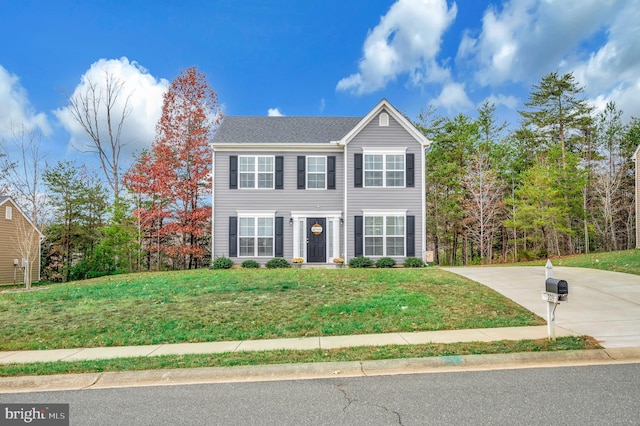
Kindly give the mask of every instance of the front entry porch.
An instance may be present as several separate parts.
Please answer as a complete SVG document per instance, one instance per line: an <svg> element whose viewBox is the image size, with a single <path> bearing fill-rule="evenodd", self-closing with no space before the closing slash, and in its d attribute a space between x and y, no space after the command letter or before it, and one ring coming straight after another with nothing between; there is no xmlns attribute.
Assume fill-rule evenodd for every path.
<svg viewBox="0 0 640 426"><path fill-rule="evenodd" d="M322 266L321 265L333 267L333 259L337 257L342 257L340 248L341 212L292 212L291 223L293 226L293 249L294 257L304 258L304 267Z"/></svg>

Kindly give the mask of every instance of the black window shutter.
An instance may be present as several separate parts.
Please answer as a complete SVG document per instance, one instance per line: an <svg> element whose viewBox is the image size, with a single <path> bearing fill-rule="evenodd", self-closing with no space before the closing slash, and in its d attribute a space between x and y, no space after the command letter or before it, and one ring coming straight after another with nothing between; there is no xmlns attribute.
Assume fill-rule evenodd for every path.
<svg viewBox="0 0 640 426"><path fill-rule="evenodd" d="M230 216L229 219L229 257L237 257L237 221L238 217Z"/></svg>
<svg viewBox="0 0 640 426"><path fill-rule="evenodd" d="M229 188L232 189L238 189L238 157L236 156L230 156L229 158L230 162L229 169Z"/></svg>
<svg viewBox="0 0 640 426"><path fill-rule="evenodd" d="M306 166L306 156L297 156L297 189L306 189L306 170L305 172Z"/></svg>
<svg viewBox="0 0 640 426"><path fill-rule="evenodd" d="M354 245L355 253L354 253L356 257L364 255L363 248L363 216L355 216L354 229L354 234L355 238Z"/></svg>
<svg viewBox="0 0 640 426"><path fill-rule="evenodd" d="M327 189L336 189L336 156L327 156Z"/></svg>
<svg viewBox="0 0 640 426"><path fill-rule="evenodd" d="M406 257L415 257L415 216L406 216Z"/></svg>
<svg viewBox="0 0 640 426"><path fill-rule="evenodd" d="M284 255L283 251L284 247L283 234L283 217L275 217L275 257L283 257Z"/></svg>
<svg viewBox="0 0 640 426"><path fill-rule="evenodd" d="M415 155L413 154L406 154L406 187L414 187L415 183L414 174L415 176L414 165L414 159Z"/></svg>
<svg viewBox="0 0 640 426"><path fill-rule="evenodd" d="M276 156L275 159L275 189L283 189L284 156Z"/></svg>
<svg viewBox="0 0 640 426"><path fill-rule="evenodd" d="M354 187L360 188L363 187L363 154L356 153L354 156Z"/></svg>

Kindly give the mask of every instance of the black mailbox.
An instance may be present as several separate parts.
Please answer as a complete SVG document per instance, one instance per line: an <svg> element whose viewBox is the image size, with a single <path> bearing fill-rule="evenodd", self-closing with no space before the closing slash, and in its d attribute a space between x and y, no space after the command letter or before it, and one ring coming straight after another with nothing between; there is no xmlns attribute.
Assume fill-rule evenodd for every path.
<svg viewBox="0 0 640 426"><path fill-rule="evenodd" d="M558 294L563 295L568 295L568 284L566 280L551 278L547 278L545 284L546 288L546 292Z"/></svg>

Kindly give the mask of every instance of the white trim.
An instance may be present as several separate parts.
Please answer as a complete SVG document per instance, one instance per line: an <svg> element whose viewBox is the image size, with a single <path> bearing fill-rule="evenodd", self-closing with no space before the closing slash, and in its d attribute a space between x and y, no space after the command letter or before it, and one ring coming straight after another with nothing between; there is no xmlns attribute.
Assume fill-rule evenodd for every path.
<svg viewBox="0 0 640 426"><path fill-rule="evenodd" d="M303 234L301 237L300 224L302 223L306 233L307 226L306 222L308 218L325 218L327 230L328 229L330 220L334 222L332 231L333 241L326 239L325 250L326 263L332 263L332 258L329 257L329 246L331 245L333 251L336 257L341 257L340 246L340 219L343 219L342 212L338 211L291 211L291 217L293 220L293 237L293 257L301 257L307 261L307 252L306 247L300 247L300 241L302 236L307 237Z"/></svg>
<svg viewBox="0 0 640 426"><path fill-rule="evenodd" d="M305 189L310 191L321 190L327 190L328 182L328 160L326 155L305 155ZM324 187L318 188L309 188L309 158L320 158L324 159ZM318 176L321 173L314 172L310 172Z"/></svg>
<svg viewBox="0 0 640 426"><path fill-rule="evenodd" d="M344 155L343 164L344 168L343 173L344 186L343 209L344 214L343 223L343 251L342 256L347 263L348 261L348 222L349 218L348 203L348 186L349 178L348 167L349 159L348 150L348 146L344 146Z"/></svg>
<svg viewBox="0 0 640 426"><path fill-rule="evenodd" d="M226 152L233 152L239 155L243 152L266 152L273 153L274 151L283 152L298 152L302 151L309 152L343 152L343 147L340 141L332 141L328 143L285 143L278 144L268 143L226 143L218 145L212 145L213 151Z"/></svg>
<svg viewBox="0 0 640 426"><path fill-rule="evenodd" d="M422 255L421 259L425 262L426 258L426 192L426 179L424 167L426 163L426 147L421 150L421 165L420 170L417 174L417 176L421 176L420 182L421 188L421 206L422 214L420 220L420 225L419 230L421 237L421 247ZM414 229L414 236L418 234Z"/></svg>
<svg viewBox="0 0 640 426"><path fill-rule="evenodd" d="M275 256L275 242L276 238L275 231L276 226L275 221L275 215L270 216L266 214L255 214L251 215L238 215L237 242L237 258L267 258ZM253 255L240 255L240 242L241 238L253 238L254 242ZM259 236L260 226L257 220L263 218L267 218L271 219L271 226L274 233L270 236ZM254 235L252 236L241 235L240 230L241 228L240 219L253 219L254 225ZM261 238L270 238L272 241L272 250L271 254L265 255L259 255L258 252L259 248L258 241Z"/></svg>
<svg viewBox="0 0 640 426"><path fill-rule="evenodd" d="M275 189L276 172L275 155L266 155L238 154L238 160L237 179L238 181L237 190L271 190ZM268 174L268 172L259 172L259 158L270 158L271 160L272 171L270 173L272 177L272 185L269 187L259 187L259 174ZM241 172L241 158L254 158L254 169L252 173L248 172ZM247 174L245 175L253 174L254 178L254 186L250 187L243 187L241 178L242 174Z"/></svg>
<svg viewBox="0 0 640 426"><path fill-rule="evenodd" d="M379 127L388 127L389 125L389 117L388 113L384 112L383 112L378 115L379 120Z"/></svg>
<svg viewBox="0 0 640 426"><path fill-rule="evenodd" d="M236 210L236 213L238 217L268 217L270 216L275 218L276 210L268 210L270 211L264 210Z"/></svg>
<svg viewBox="0 0 640 426"><path fill-rule="evenodd" d="M363 188L406 188L406 167L407 169L406 151L389 151L365 150L363 147L363 165L362 169L363 179ZM373 156L375 155L383 157L382 162L382 169L366 169L366 156ZM403 156L403 165L402 169L387 169L387 156ZM387 180L388 172L399 172L400 170L403 174L403 185L387 185ZM382 185L367 185L367 171L372 172L382 172Z"/></svg>
<svg viewBox="0 0 640 426"><path fill-rule="evenodd" d="M211 213L211 258L214 259L216 254L215 253L215 210L216 206L215 197L215 174L216 170L215 163L215 153L216 152L212 151L211 168L211 184L212 182L211 190L211 200L212 204Z"/></svg>
<svg viewBox="0 0 640 426"><path fill-rule="evenodd" d="M380 256L384 257L388 256L393 257L406 257L407 249L406 247L407 243L407 223L406 214L365 214L363 217L363 252L364 256ZM400 234L387 234L388 224L388 218L397 218L402 216L403 220L403 232L402 236L403 240L402 250L402 254L389 254L388 251L387 240L389 237L394 238L400 237ZM381 234L366 235L367 223L367 218L381 218L382 220ZM367 238L382 238L382 255L377 254L367 253Z"/></svg>
<svg viewBox="0 0 640 426"><path fill-rule="evenodd" d="M406 154L408 147L401 148L397 147L362 147L363 154L380 154L401 155Z"/></svg>
<svg viewBox="0 0 640 426"><path fill-rule="evenodd" d="M341 218L342 212L338 211L292 211L291 216L295 219L311 217Z"/></svg>
<svg viewBox="0 0 640 426"><path fill-rule="evenodd" d="M408 209L395 209L389 210L367 209L362 209L363 216L401 216L407 214Z"/></svg>

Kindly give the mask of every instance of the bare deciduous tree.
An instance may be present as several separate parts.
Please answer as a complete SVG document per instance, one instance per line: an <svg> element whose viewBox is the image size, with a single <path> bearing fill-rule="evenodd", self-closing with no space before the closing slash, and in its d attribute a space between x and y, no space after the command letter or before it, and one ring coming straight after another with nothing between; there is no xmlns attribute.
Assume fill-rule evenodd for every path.
<svg viewBox="0 0 640 426"><path fill-rule="evenodd" d="M0 144L0 169L2 173L0 177L10 190L16 200L28 215L35 226L39 227L42 221L41 213L47 200L40 188L41 178L45 156L41 150L41 141L42 135L39 129L26 127L23 123L18 130L13 129L13 139L8 143Z"/></svg>
<svg viewBox="0 0 640 426"><path fill-rule="evenodd" d="M36 228L31 224L20 214L15 216L16 232L12 237L12 241L21 257L17 266L23 268L23 276L25 285L27 289L31 289L33 270L34 266L38 260L38 256L40 249L40 234Z"/></svg>
<svg viewBox="0 0 640 426"><path fill-rule="evenodd" d="M465 211L467 218L465 222L468 236L479 246L481 259L488 259L491 263L492 255L492 244L497 223L497 218L502 198L502 190L498 181L496 172L491 167L490 161L485 154L476 154L471 158L466 175L463 179L463 185L468 193L464 203Z"/></svg>
<svg viewBox="0 0 640 426"><path fill-rule="evenodd" d="M123 104L119 104L119 98L123 95L124 81L117 79L110 71L105 71L104 81L99 84L89 79L84 92L77 93L68 98L70 111L73 117L91 139L91 144L76 148L83 152L89 152L97 155L108 184L113 191L115 200L119 198L120 190L120 158L122 149L126 144L122 139L122 132L124 123L131 111L129 104L131 93L127 94Z"/></svg>

